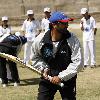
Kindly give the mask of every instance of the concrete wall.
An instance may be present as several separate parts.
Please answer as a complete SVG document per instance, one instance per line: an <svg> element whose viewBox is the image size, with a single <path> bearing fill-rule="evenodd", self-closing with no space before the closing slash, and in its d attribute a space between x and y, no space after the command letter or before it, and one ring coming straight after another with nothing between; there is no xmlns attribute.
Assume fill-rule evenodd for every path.
<svg viewBox="0 0 100 100"><path fill-rule="evenodd" d="M43 8L47 6L51 7L53 11L55 9L63 11L69 14L78 14L80 13L80 9L83 7L86 7L90 9L90 12L100 12L100 0L0 0L0 16L8 15L9 16L21 16L25 15L26 11L29 9L33 9L36 14L40 14L43 13Z"/></svg>
<svg viewBox="0 0 100 100"><path fill-rule="evenodd" d="M97 14L93 15L96 19L98 21L100 21L100 17L99 19L100 13L100 0L0 0L0 18L5 15L10 17L10 24L13 25L18 25L18 26L22 24L25 19L26 15L26 11L30 9L33 9L36 17L37 19L41 19L43 16L43 8L46 7L50 7L52 11L57 10L63 11L64 12L70 16L76 19L75 22L79 22L80 20L80 9L83 7L87 7L90 11L92 13L96 12L95 13ZM1 19L0 22L1 24Z"/></svg>

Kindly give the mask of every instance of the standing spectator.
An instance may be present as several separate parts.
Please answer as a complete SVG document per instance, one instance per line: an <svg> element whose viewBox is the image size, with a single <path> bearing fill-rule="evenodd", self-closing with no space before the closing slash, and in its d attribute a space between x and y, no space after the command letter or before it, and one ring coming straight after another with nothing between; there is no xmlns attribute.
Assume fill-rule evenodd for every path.
<svg viewBox="0 0 100 100"><path fill-rule="evenodd" d="M8 18L9 17L5 16L3 17L2 18L2 25L0 27L0 37L4 35L5 34L10 34L11 32L11 28L8 24Z"/></svg>
<svg viewBox="0 0 100 100"><path fill-rule="evenodd" d="M68 22L72 19L66 16L61 12L54 12L49 19L50 23L50 30L46 32L44 36L41 38L42 37L37 37L33 44L33 48L32 48L34 55L32 59L34 62L34 67L40 70L43 69L45 69L41 71L44 71L43 77L41 79L39 84L39 88L38 99L36 100L53 100L54 98L55 93L56 93L58 89L61 95L62 99L63 100L76 100L76 90L75 92L76 86L76 77L78 72L80 71L82 60L81 50L80 43L76 36L72 33L67 30L68 26ZM61 87L56 84L62 82L64 83L64 87ZM49 82L48 80L48 75L52 76L52 77Z"/></svg>
<svg viewBox="0 0 100 100"><path fill-rule="evenodd" d="M51 12L50 8L47 7L45 8L44 9L45 18L43 18L41 24L42 30L43 32L47 32L49 29L49 22L50 24L49 20L51 13Z"/></svg>
<svg viewBox="0 0 100 100"><path fill-rule="evenodd" d="M10 34L6 35L6 34L2 37L2 41L0 41L0 52L3 53L9 54L15 56L17 56L18 53L23 44L24 44L28 41L27 40L24 36L20 36L18 32L15 34ZM5 58L0 57L0 73L2 81L3 87L6 87L8 83L7 72L6 66L6 62L7 62ZM9 67L11 74L12 79L14 83L14 86L18 86L18 85L20 82L17 68L17 64L11 61L8 61Z"/></svg>
<svg viewBox="0 0 100 100"><path fill-rule="evenodd" d="M39 33L40 28L40 24L39 21L37 21L35 20L33 10L28 10L27 13L28 18L24 21L23 25L21 30L22 30L25 35L25 36L27 39L27 43L25 44L24 55L24 63L28 64L30 59L31 54L31 50L32 44L35 38Z"/></svg>
<svg viewBox="0 0 100 100"><path fill-rule="evenodd" d="M84 55L84 67L87 67L89 64L89 53L90 51L91 61L91 68L97 67L96 66L96 61L95 46L95 37L97 29L96 26L96 22L94 18L90 15L88 13L88 9L86 8L82 8L81 11L81 13L83 17L81 20L80 27L81 25L81 29L83 32L83 41Z"/></svg>
<svg viewBox="0 0 100 100"><path fill-rule="evenodd" d="M0 37L1 37L5 34L10 34L11 32L11 28L8 24L8 17L7 16L3 16L2 19L2 25L0 27ZM12 80L11 73L9 69L9 64L6 65L7 69L7 76L8 80ZM2 79L0 79L1 81L2 84ZM1 77L1 76L0 75L0 77Z"/></svg>

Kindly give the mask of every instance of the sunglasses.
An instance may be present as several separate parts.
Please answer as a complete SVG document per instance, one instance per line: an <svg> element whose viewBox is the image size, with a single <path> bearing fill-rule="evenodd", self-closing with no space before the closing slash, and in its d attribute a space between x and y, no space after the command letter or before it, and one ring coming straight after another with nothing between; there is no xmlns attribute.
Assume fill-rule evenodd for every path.
<svg viewBox="0 0 100 100"><path fill-rule="evenodd" d="M58 22L58 24L67 25L68 25L68 22Z"/></svg>

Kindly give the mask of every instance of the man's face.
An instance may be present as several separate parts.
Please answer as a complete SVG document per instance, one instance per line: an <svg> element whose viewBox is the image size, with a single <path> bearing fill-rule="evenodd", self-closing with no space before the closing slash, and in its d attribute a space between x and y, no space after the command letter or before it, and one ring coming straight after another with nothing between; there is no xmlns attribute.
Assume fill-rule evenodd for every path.
<svg viewBox="0 0 100 100"><path fill-rule="evenodd" d="M51 12L44 12L46 18L50 18Z"/></svg>
<svg viewBox="0 0 100 100"><path fill-rule="evenodd" d="M62 23L58 23L57 27L58 25L58 28L64 29L67 29L68 27L68 22L63 22L65 23L60 22Z"/></svg>
<svg viewBox="0 0 100 100"><path fill-rule="evenodd" d="M7 25L8 21L9 20L6 20L2 21L3 26L4 25Z"/></svg>
<svg viewBox="0 0 100 100"><path fill-rule="evenodd" d="M88 17L88 12L87 11L86 13L81 15L86 18Z"/></svg>
<svg viewBox="0 0 100 100"><path fill-rule="evenodd" d="M34 15L35 14L29 14L28 17L29 19L33 19Z"/></svg>
<svg viewBox="0 0 100 100"><path fill-rule="evenodd" d="M66 33L68 26L68 22L66 23L59 23L53 26L54 28L57 32L56 32L53 34L57 40L59 40L65 35L63 34L68 34Z"/></svg>
<svg viewBox="0 0 100 100"><path fill-rule="evenodd" d="M60 23L56 24L56 30L60 33L65 33L66 29L67 31L68 26L68 22L64 23L66 22L61 23L63 22L58 22Z"/></svg>

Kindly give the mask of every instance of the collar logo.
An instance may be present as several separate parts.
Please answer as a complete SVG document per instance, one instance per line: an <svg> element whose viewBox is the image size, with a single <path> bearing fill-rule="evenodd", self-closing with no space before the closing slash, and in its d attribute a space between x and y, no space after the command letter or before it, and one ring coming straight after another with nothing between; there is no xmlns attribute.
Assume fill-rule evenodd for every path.
<svg viewBox="0 0 100 100"><path fill-rule="evenodd" d="M66 53L66 51L61 51L61 53Z"/></svg>

